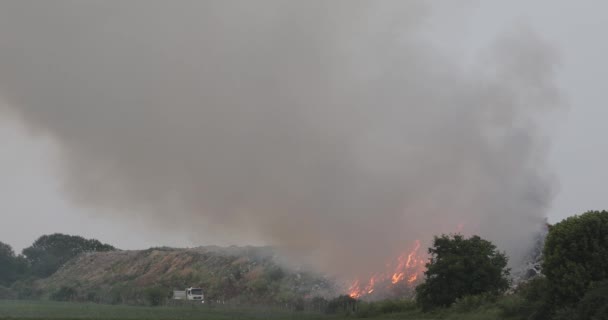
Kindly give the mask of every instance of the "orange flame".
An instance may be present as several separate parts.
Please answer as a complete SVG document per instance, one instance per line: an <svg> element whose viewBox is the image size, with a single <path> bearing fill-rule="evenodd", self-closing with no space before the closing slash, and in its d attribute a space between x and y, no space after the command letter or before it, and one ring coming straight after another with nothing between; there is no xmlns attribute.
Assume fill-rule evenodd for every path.
<svg viewBox="0 0 608 320"><path fill-rule="evenodd" d="M408 283L412 283L416 281L418 277L418 275L416 274L413 275L409 277L411 278L408 279Z"/></svg>
<svg viewBox="0 0 608 320"><path fill-rule="evenodd" d="M404 279L404 273L398 273L394 274L393 273L392 280L392 284L396 284Z"/></svg>
<svg viewBox="0 0 608 320"><path fill-rule="evenodd" d="M362 290L360 288L359 280L355 280L351 286L349 288L349 296L356 299L361 297L363 294Z"/></svg>
<svg viewBox="0 0 608 320"><path fill-rule="evenodd" d="M387 286L387 288L403 283L410 287L418 280L420 275L425 271L425 258L419 253L420 245L420 241L416 240L414 247L411 251L405 252L398 257L394 263L388 263L386 272L372 275L366 282L362 282L358 279L352 282L348 290L349 296L357 299L375 292L377 286ZM390 267L395 264L394 268ZM365 283L365 287L361 284Z"/></svg>

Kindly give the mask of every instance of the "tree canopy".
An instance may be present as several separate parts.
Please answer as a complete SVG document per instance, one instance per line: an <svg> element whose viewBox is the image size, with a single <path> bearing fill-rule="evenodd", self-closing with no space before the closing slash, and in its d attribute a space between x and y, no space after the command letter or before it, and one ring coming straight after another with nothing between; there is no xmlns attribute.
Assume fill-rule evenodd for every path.
<svg viewBox="0 0 608 320"><path fill-rule="evenodd" d="M427 269L425 273L426 282L419 285L416 289L418 303L425 309L449 306L458 299L471 295L487 294L498 294L504 292L509 286L509 269L506 268L508 259L504 253L498 251L494 244L477 236L466 238L459 234L454 235L444 235L434 238L433 245L428 251L431 256L429 261L426 265Z"/></svg>
<svg viewBox="0 0 608 320"><path fill-rule="evenodd" d="M582 298L577 307L578 318L581 319L608 320L608 281L601 281L593 284L589 290Z"/></svg>
<svg viewBox="0 0 608 320"><path fill-rule="evenodd" d="M547 237L544 249L544 260L542 270L549 282L555 305L564 306L571 306L576 304L593 284L608 279L608 211L590 211L581 215L570 217L556 224L551 228Z"/></svg>
<svg viewBox="0 0 608 320"><path fill-rule="evenodd" d="M13 250L10 245L0 242L0 285L7 285L13 282L17 274L17 258Z"/></svg>
<svg viewBox="0 0 608 320"><path fill-rule="evenodd" d="M31 246L23 250L23 254L30 265L32 274L39 277L47 277L56 271L65 263L72 258L84 252L103 251L111 251L116 249L112 246L93 239L86 239L82 237L66 235L57 233L58 234L46 235L42 236L35 241Z"/></svg>

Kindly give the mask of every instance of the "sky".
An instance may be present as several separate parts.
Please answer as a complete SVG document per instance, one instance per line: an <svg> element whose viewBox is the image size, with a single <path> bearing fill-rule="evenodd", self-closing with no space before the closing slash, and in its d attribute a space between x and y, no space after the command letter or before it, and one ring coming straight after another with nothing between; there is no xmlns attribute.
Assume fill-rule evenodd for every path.
<svg viewBox="0 0 608 320"><path fill-rule="evenodd" d="M608 43L602 40L602 31L608 29L608 18L604 13L607 6L601 1L486 1L438 2L428 30L431 37L436 37L436 45L457 59L467 60L503 30L530 28L556 51L560 62L556 74L556 80L566 103L548 116L543 122L543 136L549 143L548 165L558 181L558 186L548 214L549 222L556 222L568 216L589 210L608 209L608 197L604 196L602 186L608 179L604 158L608 151L608 141L604 132L604 120L608 115L608 108L604 107L605 79L608 74ZM58 164L62 156L52 138L21 123L18 118L5 115L0 121L0 218L0 241L9 243L18 251L27 246L40 235L56 232L76 234L99 239L122 248L142 248L165 245L180 246L194 246L204 244L231 245L230 241L215 244L215 238L193 237L186 233L158 233L155 229L147 228L145 222L125 224L97 213L100 209L72 203L63 188L62 173ZM147 219L143 216L136 219Z"/></svg>

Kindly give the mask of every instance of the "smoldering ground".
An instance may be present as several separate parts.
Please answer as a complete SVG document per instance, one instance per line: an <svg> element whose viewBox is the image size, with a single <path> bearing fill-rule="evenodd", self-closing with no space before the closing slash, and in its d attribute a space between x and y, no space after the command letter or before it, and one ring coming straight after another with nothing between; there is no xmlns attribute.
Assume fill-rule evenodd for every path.
<svg viewBox="0 0 608 320"><path fill-rule="evenodd" d="M502 35L473 63L466 66L433 45L424 31L434 11L423 1L269 1L131 1L127 2L77 1L4 1L0 6L0 93L10 112L38 133L50 136L60 145L66 193L77 205L102 208L120 222L132 223L136 217L160 231L196 237L201 234L240 243L256 241L285 248L324 271L352 275L374 270L419 238L428 242L433 234L455 231L458 225L493 240L514 259L529 246L544 217L553 191L551 176L545 165L546 146L537 129L538 119L560 101L553 85L554 54L537 36L525 30Z"/></svg>

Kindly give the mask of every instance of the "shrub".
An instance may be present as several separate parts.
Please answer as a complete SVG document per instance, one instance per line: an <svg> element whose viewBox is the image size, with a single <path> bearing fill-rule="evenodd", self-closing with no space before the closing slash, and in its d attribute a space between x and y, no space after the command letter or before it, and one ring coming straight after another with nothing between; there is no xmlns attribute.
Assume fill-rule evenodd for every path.
<svg viewBox="0 0 608 320"><path fill-rule="evenodd" d="M77 296L77 292L74 288L67 286L62 286L56 291L51 294L50 298L51 300L60 301L70 301L74 300Z"/></svg>
<svg viewBox="0 0 608 320"><path fill-rule="evenodd" d="M481 294L479 295L472 295L463 297L458 299L451 307L452 310L459 312L467 312L472 311L479 308L484 305L490 304L496 302L498 296L491 294Z"/></svg>
<svg viewBox="0 0 608 320"><path fill-rule="evenodd" d="M404 300L385 300L378 303L378 308L380 313L384 314L395 313L403 312L413 310L417 308L416 304L412 301Z"/></svg>
<svg viewBox="0 0 608 320"><path fill-rule="evenodd" d="M115 304L120 304L131 303L140 304L145 301L141 301L140 297L141 293L139 289L127 283L112 286L107 295L100 296L99 299L101 302Z"/></svg>
<svg viewBox="0 0 608 320"><path fill-rule="evenodd" d="M98 298L97 292L93 291L91 291L86 294L86 301L94 302L98 302L99 299Z"/></svg>
<svg viewBox="0 0 608 320"><path fill-rule="evenodd" d="M17 297L17 293L12 290L11 289L0 285L0 299L16 299Z"/></svg>
<svg viewBox="0 0 608 320"><path fill-rule="evenodd" d="M299 297L294 302L294 311L304 311L305 309L305 302L303 298Z"/></svg>
<svg viewBox="0 0 608 320"><path fill-rule="evenodd" d="M365 318L374 317L380 314L380 312L378 309L378 303L372 302L366 302L360 301L358 304L356 313L356 317L359 318Z"/></svg>
<svg viewBox="0 0 608 320"><path fill-rule="evenodd" d="M502 316L510 318L526 318L525 316L529 314L526 307L527 302L521 295L515 294L504 296L504 297L497 302L497 306L501 311Z"/></svg>
<svg viewBox="0 0 608 320"><path fill-rule="evenodd" d="M149 288L144 291L144 296L147 302L152 306L158 306L163 304L166 302L168 295L168 291L165 289L161 287L151 287L153 288Z"/></svg>
<svg viewBox="0 0 608 320"><path fill-rule="evenodd" d="M411 311L417 310L418 308L415 302L407 300L381 300L383 301L370 302L358 301L356 305L356 310L355 315L359 318L365 318L377 316L383 314L401 313Z"/></svg>
<svg viewBox="0 0 608 320"><path fill-rule="evenodd" d="M564 307L554 312L553 316L549 319L556 320L573 320L586 319L593 320L590 318L580 318L578 313L574 308L570 307Z"/></svg>
<svg viewBox="0 0 608 320"><path fill-rule="evenodd" d="M321 297L314 297L311 301L310 303L313 310L321 312L323 310L325 310L328 304L328 302L325 298Z"/></svg>
<svg viewBox="0 0 608 320"><path fill-rule="evenodd" d="M329 301L326 308L326 313L330 314L334 314L342 312L345 313L351 313L355 311L357 304L357 300L347 295L342 295Z"/></svg>
<svg viewBox="0 0 608 320"><path fill-rule="evenodd" d="M112 287L109 292L108 297L109 297L109 301L108 302L112 304L119 304L123 302L122 292L121 292L120 288L116 287Z"/></svg>
<svg viewBox="0 0 608 320"><path fill-rule="evenodd" d="M551 297L549 281L543 277L538 277L520 285L517 289L515 295L521 299L521 303L519 312L520 316L524 317L531 320L542 320L550 318L555 308ZM504 312L509 312L509 309Z"/></svg>
<svg viewBox="0 0 608 320"><path fill-rule="evenodd" d="M266 271L267 275L271 282L272 281L278 281L282 279L285 275L285 272L280 267L276 266L275 266Z"/></svg>
<svg viewBox="0 0 608 320"><path fill-rule="evenodd" d="M41 292L34 290L33 284L31 280L19 280L12 284L11 289L17 295L17 299L34 299L39 297Z"/></svg>

